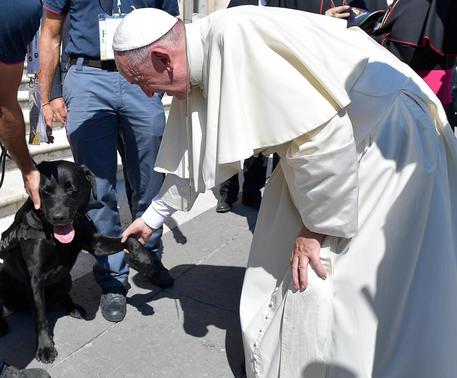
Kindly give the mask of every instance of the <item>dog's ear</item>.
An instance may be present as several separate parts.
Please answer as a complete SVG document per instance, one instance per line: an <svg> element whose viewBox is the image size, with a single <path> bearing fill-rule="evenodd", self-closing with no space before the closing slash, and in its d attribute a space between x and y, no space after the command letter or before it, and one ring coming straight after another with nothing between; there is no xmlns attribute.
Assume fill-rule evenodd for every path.
<svg viewBox="0 0 457 378"><path fill-rule="evenodd" d="M82 170L83 169L85 176L86 180L90 183L93 196L95 200L97 199L96 180L94 175L85 165L81 165Z"/></svg>

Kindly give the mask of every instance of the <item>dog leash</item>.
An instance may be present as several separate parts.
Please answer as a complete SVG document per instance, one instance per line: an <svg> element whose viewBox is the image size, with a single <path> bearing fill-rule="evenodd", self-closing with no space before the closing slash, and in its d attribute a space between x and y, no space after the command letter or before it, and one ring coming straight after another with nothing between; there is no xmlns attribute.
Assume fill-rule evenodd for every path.
<svg viewBox="0 0 457 378"><path fill-rule="evenodd" d="M6 162L7 158L12 159L10 155L9 155L5 146L1 143L0 144L1 151L0 156L0 165L1 169L0 180L0 188L2 187L4 180L4 179L6 172ZM31 160L34 166L38 169L37 163L35 162L33 158L31 158Z"/></svg>
<svg viewBox="0 0 457 378"><path fill-rule="evenodd" d="M2 187L4 180L6 168L6 160L7 158L11 158L9 154L7 152L6 148L0 143L1 150L0 159L1 171L0 184L0 188Z"/></svg>

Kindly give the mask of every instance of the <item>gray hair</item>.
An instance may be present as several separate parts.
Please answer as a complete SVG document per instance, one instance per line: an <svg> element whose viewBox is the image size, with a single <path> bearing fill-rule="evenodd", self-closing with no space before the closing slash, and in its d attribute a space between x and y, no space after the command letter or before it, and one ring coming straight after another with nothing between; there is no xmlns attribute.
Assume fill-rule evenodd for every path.
<svg viewBox="0 0 457 378"><path fill-rule="evenodd" d="M129 50L121 53L117 52L125 56L128 60L130 66L136 66L143 63L149 64L149 51L150 47L158 45L166 47L170 47L176 44L179 40L182 32L181 27L177 27L177 25L181 25L183 21L179 20L166 34L165 33L162 37L148 45L135 49Z"/></svg>

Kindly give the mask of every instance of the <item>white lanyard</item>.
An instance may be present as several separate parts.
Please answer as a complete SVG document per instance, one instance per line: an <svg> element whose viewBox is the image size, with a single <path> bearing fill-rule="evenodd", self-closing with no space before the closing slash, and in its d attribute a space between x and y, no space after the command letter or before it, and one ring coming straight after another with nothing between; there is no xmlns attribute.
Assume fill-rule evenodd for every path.
<svg viewBox="0 0 457 378"><path fill-rule="evenodd" d="M117 28L122 20L125 16L125 14L122 14L121 4L121 0L117 0L118 13L114 13L110 16L104 13L98 15L99 23L99 28L100 50L100 60L114 60L114 53L112 47L113 40L114 34Z"/></svg>

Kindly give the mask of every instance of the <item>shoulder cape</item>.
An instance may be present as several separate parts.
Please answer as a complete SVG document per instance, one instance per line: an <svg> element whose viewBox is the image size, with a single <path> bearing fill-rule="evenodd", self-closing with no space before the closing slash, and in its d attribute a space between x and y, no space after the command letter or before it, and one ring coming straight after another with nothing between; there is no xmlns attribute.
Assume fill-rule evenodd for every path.
<svg viewBox="0 0 457 378"><path fill-rule="evenodd" d="M243 160L262 150L288 142L326 123L350 103L349 92L365 68L368 60L367 52L360 48L359 35L367 38L359 28L346 29L346 21L294 10L252 6L244 6L218 11L194 24L187 26L186 33L192 87L192 96L186 101L173 100L172 106L155 167L157 171L174 174L183 178L192 178L191 185L195 191L202 192L215 186L240 170Z"/></svg>

